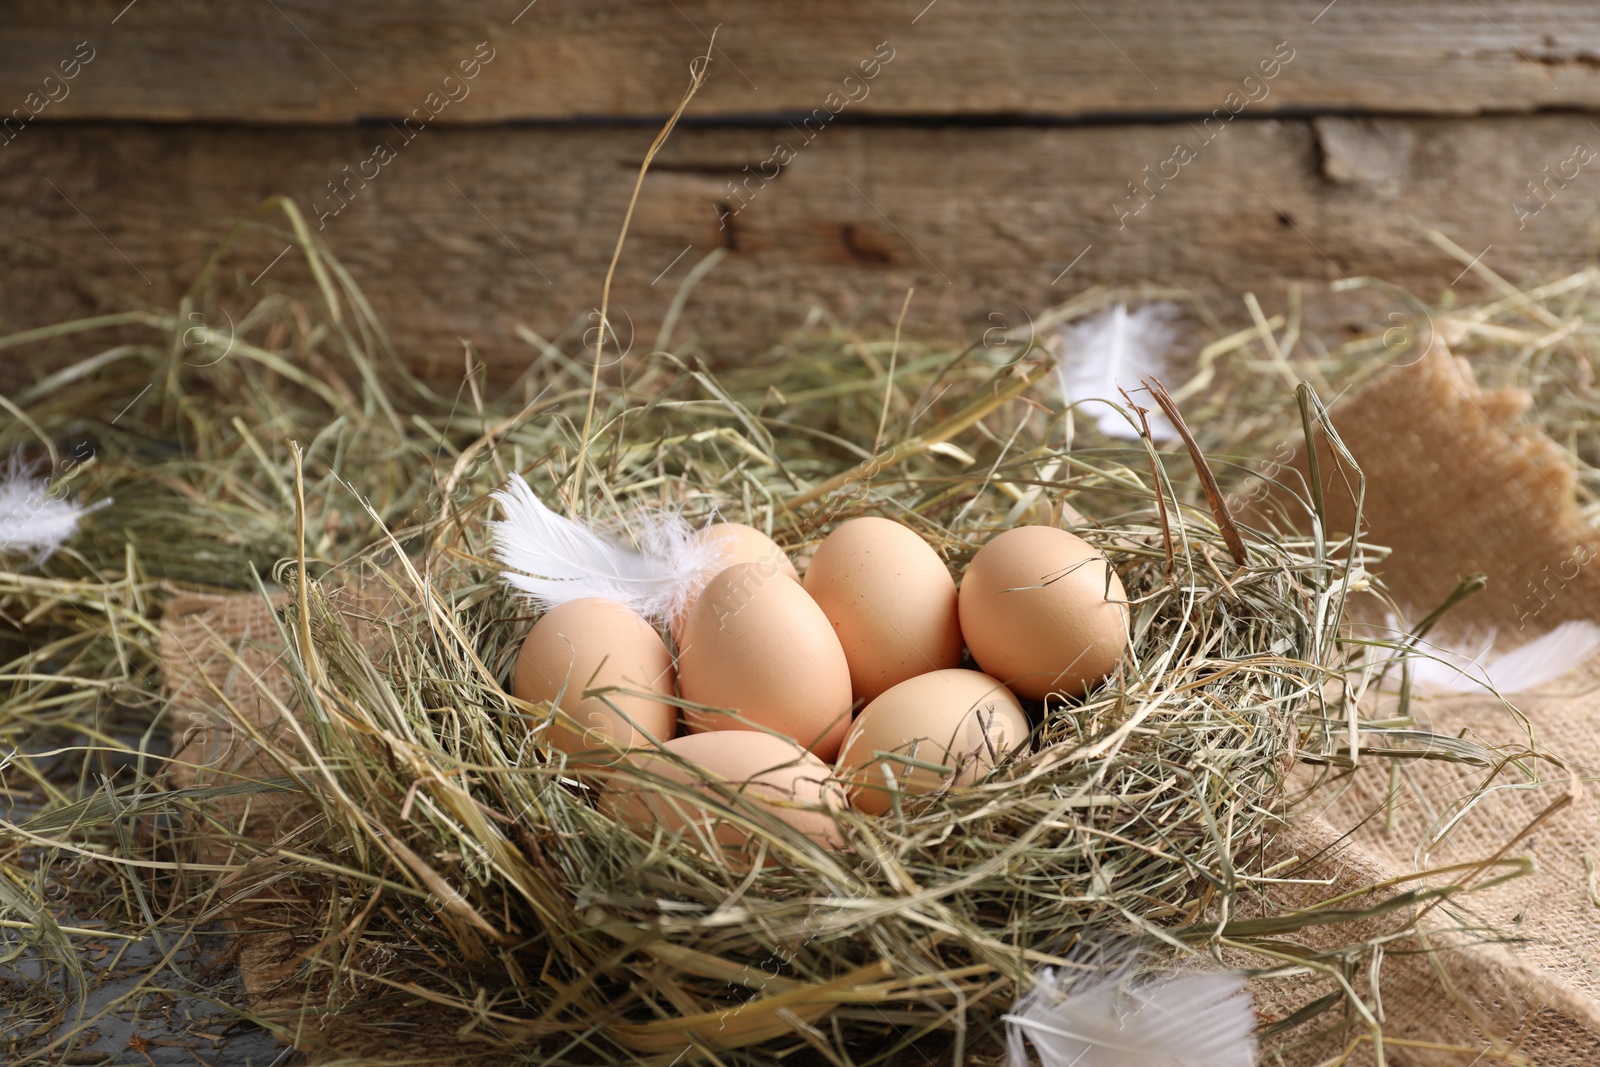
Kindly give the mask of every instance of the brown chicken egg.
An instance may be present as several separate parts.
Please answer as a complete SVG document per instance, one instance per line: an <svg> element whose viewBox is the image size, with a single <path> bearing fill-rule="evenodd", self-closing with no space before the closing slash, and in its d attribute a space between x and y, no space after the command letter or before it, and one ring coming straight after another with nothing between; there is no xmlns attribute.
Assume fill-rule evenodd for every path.
<svg viewBox="0 0 1600 1067"><path fill-rule="evenodd" d="M798 583L799 575L786 553L770 537L749 525L733 522L712 523L695 532L695 538L717 550L717 560L704 570L707 581L722 570L739 563L756 563L770 573L782 574ZM686 603L683 611L670 620L670 630L675 640L681 647L683 627L697 600L698 595Z"/></svg>
<svg viewBox="0 0 1600 1067"><path fill-rule="evenodd" d="M640 729L661 740L674 736L677 714L674 699L675 674L670 654L656 630L640 615L620 603L602 598L579 598L554 607L537 620L520 649L513 672L511 695L528 703L553 702L577 724L576 728L555 717L545 737L579 766L609 763L622 751L644 742ZM585 698L584 691L609 686L630 690ZM606 704L607 699L628 718Z"/></svg>
<svg viewBox="0 0 1600 1067"><path fill-rule="evenodd" d="M751 730L762 727L790 737L828 761L834 757L849 723L852 702L848 663L827 617L798 583L757 563L744 563L725 569L710 582L686 622L678 660L678 681L683 700L737 713L753 725L746 725L731 716L684 709L691 730Z"/></svg>
<svg viewBox="0 0 1600 1067"><path fill-rule="evenodd" d="M959 616L967 646L979 666L1023 697L1042 700L1049 692L1078 697L1103 680L1118 665L1128 646L1128 613L1123 585L1105 557L1093 546L1068 531L1046 526L1018 526L996 535L980 548L965 571L959 593Z"/></svg>
<svg viewBox="0 0 1600 1067"><path fill-rule="evenodd" d="M898 683L917 675L960 666L963 648L956 584L936 552L908 526L885 518L864 517L847 520L823 540L807 568L803 584L832 624L848 661L855 698L870 701Z"/></svg>
<svg viewBox="0 0 1600 1067"><path fill-rule="evenodd" d="M649 835L657 826L669 834L684 833L686 841L713 840L727 853L747 863L754 859L751 830L727 810L730 803L702 778L719 781L827 849L842 844L831 812L844 806L842 790L830 778L829 766L799 746L769 734L740 731L719 731L686 736L665 742L663 748L698 768L698 774L658 752L641 750L628 756L631 763L652 776L685 786L706 798L704 805L647 781L612 774L599 803L612 817Z"/></svg>
<svg viewBox="0 0 1600 1067"><path fill-rule="evenodd" d="M849 784L851 805L864 813L881 814L893 806L889 783L905 794L926 794L948 785L966 785L995 766L1006 753L1027 742L1030 726L1019 701L1007 687L990 676L970 670L947 669L921 675L895 685L866 707L851 726L838 759L838 777ZM930 764L943 767L943 771L931 769Z"/></svg>
<svg viewBox="0 0 1600 1067"><path fill-rule="evenodd" d="M715 546L720 552L719 570L738 563L766 563L768 568L784 574L798 582L799 576L784 550L763 532L745 524L733 522L722 522L709 525L696 532L696 537L704 543Z"/></svg>

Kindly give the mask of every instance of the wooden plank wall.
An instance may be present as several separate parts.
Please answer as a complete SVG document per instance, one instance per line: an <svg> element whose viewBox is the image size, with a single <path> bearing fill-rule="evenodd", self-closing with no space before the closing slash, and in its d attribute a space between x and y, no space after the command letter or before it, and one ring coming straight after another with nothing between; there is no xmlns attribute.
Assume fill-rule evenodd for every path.
<svg viewBox="0 0 1600 1067"><path fill-rule="evenodd" d="M434 373L453 373L466 336L505 374L529 359L518 324L547 337L581 331L598 291L640 158L687 83L689 61L716 35L708 82L647 181L616 284L624 331L647 347L688 271L718 248L721 260L701 278L684 321L718 358L734 358L817 309L853 321L886 322L913 285L912 328L977 337L998 320L1016 322L1092 284L1187 286L1236 319L1243 289L1281 307L1291 283L1304 286L1312 320L1330 339L1379 315L1380 294L1327 295L1329 280L1376 274L1432 299L1462 270L1420 232L1433 226L1510 278L1535 278L1590 262L1597 240L1600 7L1578 0L1314 0L1158 0L874 0L778 5L745 0L402 2L205 4L189 0L69 0L7 12L0 43L0 329L17 329L134 300L171 302L234 220L274 193L293 196L363 286L411 362ZM294 258L273 262L283 243L257 234L229 262L240 287L296 284Z"/></svg>

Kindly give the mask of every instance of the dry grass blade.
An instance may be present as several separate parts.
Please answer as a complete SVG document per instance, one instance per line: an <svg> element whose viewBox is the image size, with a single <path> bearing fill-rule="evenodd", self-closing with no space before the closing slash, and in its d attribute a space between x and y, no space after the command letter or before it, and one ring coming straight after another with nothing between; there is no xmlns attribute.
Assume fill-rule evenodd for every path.
<svg viewBox="0 0 1600 1067"><path fill-rule="evenodd" d="M1215 476L1210 466L1176 404L1161 382L1153 377L1143 381L1183 440L1193 459L1207 500L1235 563L1242 567L1248 563L1248 555L1242 538Z"/></svg>

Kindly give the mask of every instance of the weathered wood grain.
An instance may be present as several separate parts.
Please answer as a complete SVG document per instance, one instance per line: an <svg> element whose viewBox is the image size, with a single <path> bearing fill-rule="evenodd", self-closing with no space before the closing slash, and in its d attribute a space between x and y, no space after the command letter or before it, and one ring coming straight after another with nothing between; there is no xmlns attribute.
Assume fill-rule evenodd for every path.
<svg viewBox="0 0 1600 1067"><path fill-rule="evenodd" d="M884 42L894 54L849 112L882 115L1008 114L1054 116L1205 114L1218 107L1284 41L1294 54L1255 109L1460 113L1600 106L1600 10L1589 0L1234 0L1130 2L1118 0L826 0L790 5L748 0L508 0L454 4L438 0L357 0L337 5L305 0L221 4L192 0L60 0L51 4L9 5L0 37L0 112L39 110L37 121L104 119L317 123L412 115L484 41L495 57L429 123L663 115L683 92L689 63L717 30L712 78L693 110L698 115L807 114L847 88L842 80ZM57 67L84 41L95 56L70 82L60 83ZM47 103L45 78L54 74L62 100Z"/></svg>
<svg viewBox="0 0 1600 1067"><path fill-rule="evenodd" d="M1383 298L1368 291L1334 304L1322 296L1330 280L1371 273L1434 299L1462 268L1417 234L1418 223L1437 227L1509 277L1540 277L1588 262L1596 246L1600 161L1573 166L1576 144L1600 146L1600 134L1582 117L1553 115L1521 118L1237 121L1207 144L1190 124L1052 129L827 129L808 144L789 126L679 131L646 182L614 291L617 318L642 354L686 273L715 248L726 253L694 291L680 331L712 338L715 357L746 358L752 345L801 322L814 305L844 320L886 324L915 285L908 327L978 340L998 315L1011 324L1094 283L1190 286L1237 320L1242 290L1281 308L1288 283L1304 283L1315 320L1328 328L1367 321ZM461 366L460 337L471 338L501 375L523 367L534 353L514 335L520 323L547 337L581 334L599 289L637 165L653 131L646 128L428 129L407 145L386 128L194 128L81 124L30 129L0 160L0 203L7 205L7 248L0 266L0 327L14 330L107 304L82 279L135 299L171 301L233 219L275 192L293 195L311 215L334 204L327 187L388 140L397 153L364 187L347 179L348 205L325 217L321 236L350 267L413 365L451 375ZM228 265L244 298L298 280L294 255L270 266L285 242L253 236ZM796 153L774 181L743 180L783 144ZM77 275L44 265L44 255L73 261ZM1183 144L1195 157L1163 168ZM1529 193L1529 182L1543 182L1544 206ZM1559 188L1543 168L1572 173ZM1144 201L1127 192L1137 178Z"/></svg>

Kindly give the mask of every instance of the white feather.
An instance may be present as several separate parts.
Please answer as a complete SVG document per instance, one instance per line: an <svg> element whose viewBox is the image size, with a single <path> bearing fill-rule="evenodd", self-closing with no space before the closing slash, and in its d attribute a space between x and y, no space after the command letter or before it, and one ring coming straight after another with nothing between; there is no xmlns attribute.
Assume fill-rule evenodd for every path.
<svg viewBox="0 0 1600 1067"><path fill-rule="evenodd" d="M1057 358L1056 378L1063 397L1093 418L1101 433L1116 439L1137 440L1139 429L1106 400L1128 407L1119 390L1136 391L1143 377L1165 372L1165 358L1178 336L1174 320L1181 309L1166 302L1146 305L1130 312L1123 303L1059 330L1052 347ZM1152 409L1147 416L1153 440L1176 441L1178 434L1163 414L1150 403L1138 405Z"/></svg>
<svg viewBox="0 0 1600 1067"><path fill-rule="evenodd" d="M1489 664L1488 670L1497 690L1507 693L1531 690L1558 678L1586 662L1600 646L1600 625L1584 620L1572 620L1563 623L1541 637L1499 656Z"/></svg>
<svg viewBox="0 0 1600 1067"><path fill-rule="evenodd" d="M92 509L58 497L52 493L48 478L34 477L18 456L13 455L0 481L0 557L22 555L29 557L36 563L43 562L75 534L81 517Z"/></svg>
<svg viewBox="0 0 1600 1067"><path fill-rule="evenodd" d="M1556 679L1585 663L1600 647L1600 625L1584 620L1574 620L1562 623L1539 638L1500 655L1494 652L1496 636L1493 632L1476 640L1437 644L1422 641L1411 655L1412 685L1444 692L1465 693L1488 689L1503 694L1526 692Z"/></svg>
<svg viewBox="0 0 1600 1067"><path fill-rule="evenodd" d="M1132 980L1127 968L1069 975L1045 968L1037 976L1036 984L1005 1018L1008 1029L1008 1060L1010 1067L1028 1067L1025 1041L1032 1044L1043 1067L1255 1067L1257 1059L1253 1002L1243 976L1231 972L1194 973L1143 981Z"/></svg>
<svg viewBox="0 0 1600 1067"><path fill-rule="evenodd" d="M709 577L705 572L716 559L716 547L699 540L691 526L674 510L640 511L635 517L637 549L626 547L605 534L553 512L543 504L519 474L493 496L500 503L506 519L490 523L495 543L495 554L507 583L531 596L544 610L581 597L602 597L623 603L651 620L667 619L678 613Z"/></svg>

